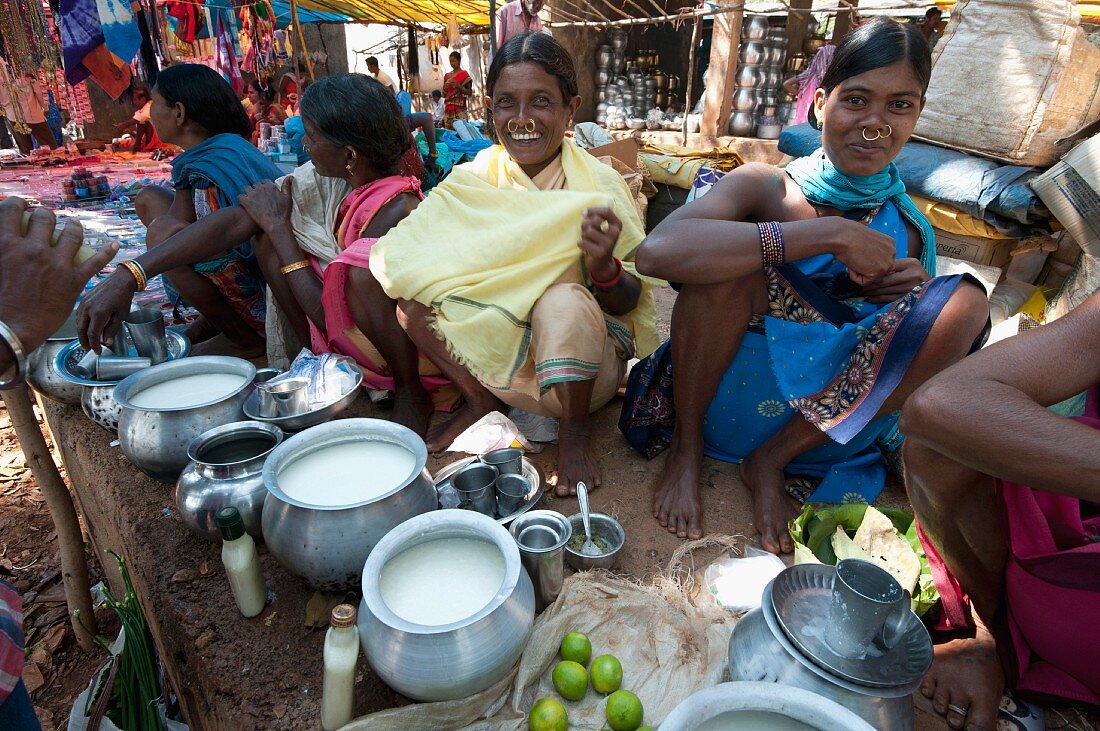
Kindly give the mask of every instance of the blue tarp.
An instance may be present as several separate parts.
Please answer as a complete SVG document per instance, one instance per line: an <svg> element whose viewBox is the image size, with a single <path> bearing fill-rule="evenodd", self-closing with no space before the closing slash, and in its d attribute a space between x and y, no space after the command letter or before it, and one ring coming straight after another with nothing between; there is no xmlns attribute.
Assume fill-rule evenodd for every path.
<svg viewBox="0 0 1100 731"><path fill-rule="evenodd" d="M1022 238L1036 227L1045 229L1049 214L1027 182L1038 175L1032 168L1009 165L928 144L910 142L905 145L895 161L908 191L950 205L987 222L1006 235ZM821 146L821 133L808 123L787 129L781 135L778 146L780 151L794 157L805 157Z"/></svg>
<svg viewBox="0 0 1100 731"><path fill-rule="evenodd" d="M299 20L303 23L350 23L352 17L336 13L306 9L299 6L298 11ZM273 0L272 4L276 17L276 27L285 28L292 23L290 3L279 0Z"/></svg>

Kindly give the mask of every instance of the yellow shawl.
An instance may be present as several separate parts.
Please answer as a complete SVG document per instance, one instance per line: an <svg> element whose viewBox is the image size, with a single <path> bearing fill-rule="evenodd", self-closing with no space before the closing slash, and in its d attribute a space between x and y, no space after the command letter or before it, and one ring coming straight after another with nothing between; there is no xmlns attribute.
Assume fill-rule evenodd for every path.
<svg viewBox="0 0 1100 731"><path fill-rule="evenodd" d="M482 151L473 162L456 168L411 214L374 245L370 257L370 269L390 297L417 301L433 309L433 327L455 358L488 387L507 390L517 369L526 361L531 336L528 316L539 297L583 256L578 246L583 211L590 207L610 206L624 223L615 251L627 271L637 276L633 256L645 232L626 184L617 172L567 140L563 141L561 159L569 190L539 191L499 145ZM652 290L661 281L640 277L644 288L637 307L625 317L632 325L638 358L650 354L658 346Z"/></svg>

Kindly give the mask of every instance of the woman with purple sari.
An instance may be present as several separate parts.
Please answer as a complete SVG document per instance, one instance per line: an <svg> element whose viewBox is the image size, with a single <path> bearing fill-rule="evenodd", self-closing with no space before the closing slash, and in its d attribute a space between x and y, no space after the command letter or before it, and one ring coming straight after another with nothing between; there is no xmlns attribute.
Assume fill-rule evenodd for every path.
<svg viewBox="0 0 1100 731"><path fill-rule="evenodd" d="M703 535L698 483L703 455L741 464L741 476L753 494L755 525L765 550L788 553L794 548L786 524L799 507L785 485L787 476L808 477L816 485L796 497L821 502L873 501L885 483L883 454L901 443L896 424L904 398L925 380L965 355L980 342L988 320L987 297L977 281L963 276L935 277L935 244L932 229L907 196L893 160L911 134L921 110L931 70L928 45L916 29L882 18L857 29L840 44L815 96L815 115L822 125L822 149L781 169L761 164L743 165L718 182L710 192L664 219L640 247L636 260L640 273L682 284L673 313L670 341L632 371L620 426L634 447L648 457L672 446L653 498L653 515L672 532L692 539Z"/></svg>

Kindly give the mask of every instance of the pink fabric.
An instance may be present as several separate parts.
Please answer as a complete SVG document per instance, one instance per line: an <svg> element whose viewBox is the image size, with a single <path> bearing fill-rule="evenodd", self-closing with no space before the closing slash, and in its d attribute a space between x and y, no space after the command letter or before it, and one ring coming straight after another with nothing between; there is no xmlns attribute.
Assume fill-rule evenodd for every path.
<svg viewBox="0 0 1100 731"><path fill-rule="evenodd" d="M369 252L377 238L360 238L360 234L382 207L402 193L411 193L423 200L419 181L412 177L390 176L353 190L341 205L337 238L344 251L328 265L322 276L319 263L314 257L310 257L313 267L323 279L322 303L326 318L324 334L310 321L312 348L315 353L334 352L352 357L360 366L364 374L364 387L373 390L394 390L394 382L388 368L375 363L361 351L347 333L357 327L344 294L351 267L369 269ZM422 382L426 390L434 392L452 383L442 376L422 376Z"/></svg>
<svg viewBox="0 0 1100 731"><path fill-rule="evenodd" d="M1100 706L1100 636L1096 629L1100 624L1100 516L1083 519L1080 500L1001 480L996 481L998 493L1004 501L1010 554L1006 562L1004 582L1009 638L1012 654L1009 682L1013 687ZM971 626L968 600L930 542L920 533L943 604L943 621L937 629ZM1090 393L1086 415L1075 420L1100 430L1096 398L1100 393L1096 387Z"/></svg>
<svg viewBox="0 0 1100 731"><path fill-rule="evenodd" d="M834 54L836 47L830 44L822 47L815 54L806 70L799 75L799 87L793 124L803 124L808 122L809 109L814 99L815 93Z"/></svg>

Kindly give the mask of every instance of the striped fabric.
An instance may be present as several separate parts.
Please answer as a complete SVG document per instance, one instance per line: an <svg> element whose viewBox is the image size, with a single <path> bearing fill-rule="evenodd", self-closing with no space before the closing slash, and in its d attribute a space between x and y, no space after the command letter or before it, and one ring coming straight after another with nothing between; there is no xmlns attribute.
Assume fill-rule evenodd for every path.
<svg viewBox="0 0 1100 731"><path fill-rule="evenodd" d="M5 582L0 582L0 705L6 700L14 688L19 683L24 664L24 638L22 626L23 615L21 601L19 595L11 585Z"/></svg>
<svg viewBox="0 0 1100 731"><path fill-rule="evenodd" d="M591 363L582 360L567 358L554 358L536 363L536 376L541 392L545 393L555 383L574 381L595 380L599 374L600 362Z"/></svg>

